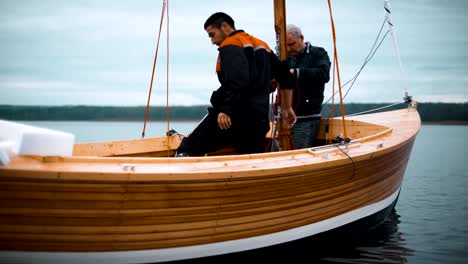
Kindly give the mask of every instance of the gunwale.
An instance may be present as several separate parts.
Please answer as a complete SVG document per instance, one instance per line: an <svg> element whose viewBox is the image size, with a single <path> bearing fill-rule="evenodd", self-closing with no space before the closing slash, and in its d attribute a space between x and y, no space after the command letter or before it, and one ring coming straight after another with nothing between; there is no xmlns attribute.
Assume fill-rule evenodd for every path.
<svg viewBox="0 0 468 264"><path fill-rule="evenodd" d="M343 166L349 162L349 157L337 149L331 148L327 151L317 151L313 149L306 149L257 154L216 156L182 158L120 157L75 156L71 157L44 157L26 156L16 157L6 168L0 169L0 176L6 176L5 171L10 175L14 171L15 177L29 177L37 179L53 179L86 181L120 181L124 182L141 181L172 181L223 180L228 176L231 180L240 177L258 177L262 175L266 177L283 173L289 173L311 169L315 167L323 169L336 166ZM382 155L389 151L403 140L407 140L416 134L421 123L418 118L413 128L403 131L401 124L389 117L396 116L401 119L401 114L417 110L409 108L389 112L354 117L350 120L363 122L367 121L369 125L383 126L386 128L373 135L369 135L354 140L357 144L348 146L350 156L357 161L364 159L370 152L374 156Z"/></svg>

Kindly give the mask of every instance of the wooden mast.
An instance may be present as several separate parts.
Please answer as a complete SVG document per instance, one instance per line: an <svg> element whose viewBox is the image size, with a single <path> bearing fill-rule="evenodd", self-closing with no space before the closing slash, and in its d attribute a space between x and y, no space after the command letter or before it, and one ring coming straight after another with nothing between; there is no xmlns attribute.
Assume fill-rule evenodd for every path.
<svg viewBox="0 0 468 264"><path fill-rule="evenodd" d="M286 41L286 23L285 4L285 0L274 0L274 12L275 26L276 38L277 44L276 42L277 53L280 59L281 60L285 60L287 58Z"/></svg>
<svg viewBox="0 0 468 264"><path fill-rule="evenodd" d="M282 61L287 59L286 38L286 13L285 0L274 0L274 18L275 22L276 42L276 52L280 60ZM278 133L277 137L279 145L281 150L289 150L294 149L294 145L292 139L289 129L281 118L277 122ZM278 83L278 97L277 99L279 104L282 105L282 100L285 100L285 98Z"/></svg>

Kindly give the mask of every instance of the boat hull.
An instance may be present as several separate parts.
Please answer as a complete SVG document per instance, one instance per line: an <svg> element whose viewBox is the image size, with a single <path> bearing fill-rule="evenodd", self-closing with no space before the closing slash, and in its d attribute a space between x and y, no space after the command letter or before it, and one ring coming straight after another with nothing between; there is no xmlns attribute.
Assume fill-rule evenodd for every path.
<svg viewBox="0 0 468 264"><path fill-rule="evenodd" d="M419 116L413 108L387 114L369 115L363 118L374 122L376 127L357 119L353 121L357 129L353 132L357 135L375 129L375 133L349 144L282 152L249 155L176 159L172 158L138 158L120 157L108 158L86 157L17 157L6 168L0 169L0 250L0 258L46 258L69 261L76 258L79 262L116 259L112 262L154 262L194 258L242 251L279 244L326 232L386 211L395 204L402 184L404 174L420 124Z"/></svg>
<svg viewBox="0 0 468 264"><path fill-rule="evenodd" d="M57 252L53 253L49 252L12 251L8 252L2 252L0 258L7 263L80 263L96 263L100 262L119 263L150 263L218 256L219 258L209 259L215 261L225 257L220 255L229 254L229 260L237 259L262 260L270 253L274 254L286 247L294 246L301 243L306 243L302 240L307 239L307 245L321 243L339 237L340 241L347 238L342 234L357 235L383 222L391 213L397 202L400 190L389 197L375 204L329 219L309 225L273 234L250 238L210 244L167 249L153 250L120 251L106 252ZM200 259L202 264L206 260ZM321 252L310 252L316 254Z"/></svg>

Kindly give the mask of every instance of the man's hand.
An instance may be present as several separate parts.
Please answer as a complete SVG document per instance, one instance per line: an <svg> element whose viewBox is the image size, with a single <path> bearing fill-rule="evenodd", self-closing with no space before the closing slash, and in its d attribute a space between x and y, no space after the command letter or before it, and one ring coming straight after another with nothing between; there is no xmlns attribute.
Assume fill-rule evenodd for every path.
<svg viewBox="0 0 468 264"><path fill-rule="evenodd" d="M231 125L231 120L230 116L224 113L220 112L218 115L217 121L218 123L219 128L224 130L230 128L232 124Z"/></svg>
<svg viewBox="0 0 468 264"><path fill-rule="evenodd" d="M285 125L289 128L292 128L295 124L297 120L297 118L295 114L293 109L290 106L289 108L283 109L281 114L282 114L281 118L284 125Z"/></svg>

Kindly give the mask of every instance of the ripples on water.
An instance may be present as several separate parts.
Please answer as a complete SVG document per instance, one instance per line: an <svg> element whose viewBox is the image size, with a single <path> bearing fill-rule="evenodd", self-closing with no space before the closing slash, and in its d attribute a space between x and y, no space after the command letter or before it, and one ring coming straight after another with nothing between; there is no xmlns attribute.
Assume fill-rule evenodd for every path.
<svg viewBox="0 0 468 264"><path fill-rule="evenodd" d="M325 263L329 262L332 263L407 263L407 257L413 255L414 251L408 247L403 235L398 228L399 221L400 216L395 211L379 226L363 234L361 238L357 240L353 243L341 246L342 251L335 255L327 256L320 259Z"/></svg>

